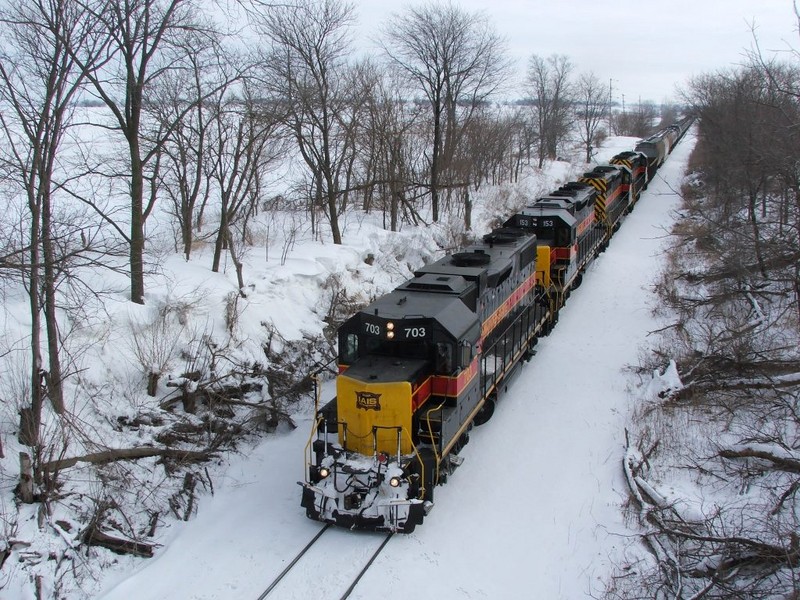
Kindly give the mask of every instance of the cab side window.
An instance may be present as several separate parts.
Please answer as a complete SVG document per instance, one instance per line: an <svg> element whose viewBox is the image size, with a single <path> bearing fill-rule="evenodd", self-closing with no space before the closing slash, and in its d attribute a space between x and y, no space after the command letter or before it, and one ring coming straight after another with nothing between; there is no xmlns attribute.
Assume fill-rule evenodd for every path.
<svg viewBox="0 0 800 600"><path fill-rule="evenodd" d="M472 358L472 349L471 345L467 343L463 343L461 347L461 367L465 368L470 365Z"/></svg>
<svg viewBox="0 0 800 600"><path fill-rule="evenodd" d="M453 350L451 345L446 343L436 343L436 363L435 368L437 373L448 374L452 372L453 368Z"/></svg>
<svg viewBox="0 0 800 600"><path fill-rule="evenodd" d="M566 247L572 245L573 241L572 235L572 229L565 227L561 227L556 230L556 247Z"/></svg>
<svg viewBox="0 0 800 600"><path fill-rule="evenodd" d="M358 359L358 335L354 333L351 333L346 335L342 357L342 361L346 364L351 365Z"/></svg>

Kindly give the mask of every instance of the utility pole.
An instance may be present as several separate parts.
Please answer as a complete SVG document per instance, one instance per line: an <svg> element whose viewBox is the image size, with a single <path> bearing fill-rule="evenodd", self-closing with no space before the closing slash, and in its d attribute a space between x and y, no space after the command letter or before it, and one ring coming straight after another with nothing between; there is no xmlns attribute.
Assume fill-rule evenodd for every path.
<svg viewBox="0 0 800 600"><path fill-rule="evenodd" d="M609 78L609 91L608 100L606 104L607 116L608 124L608 128L609 136L613 131L613 111L612 107L613 99L613 78Z"/></svg>

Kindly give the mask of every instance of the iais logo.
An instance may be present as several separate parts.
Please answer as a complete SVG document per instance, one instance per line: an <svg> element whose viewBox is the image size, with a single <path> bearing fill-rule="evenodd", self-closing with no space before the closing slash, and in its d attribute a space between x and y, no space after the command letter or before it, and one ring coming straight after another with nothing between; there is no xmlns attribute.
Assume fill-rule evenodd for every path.
<svg viewBox="0 0 800 600"><path fill-rule="evenodd" d="M360 409L381 411L380 400L381 394L370 392L356 391L356 407Z"/></svg>

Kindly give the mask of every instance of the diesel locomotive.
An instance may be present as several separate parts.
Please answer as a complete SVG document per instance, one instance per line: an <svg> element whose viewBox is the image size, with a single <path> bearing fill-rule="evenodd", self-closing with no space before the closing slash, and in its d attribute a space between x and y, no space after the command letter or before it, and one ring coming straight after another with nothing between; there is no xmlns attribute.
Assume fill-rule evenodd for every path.
<svg viewBox="0 0 800 600"><path fill-rule="evenodd" d="M471 427L487 422L517 369L531 356L538 337L549 334L569 293L580 285L585 268L603 250L671 150L687 130L691 120L686 119L640 142L633 151L625 152L544 197L538 198L475 243L416 271L414 277L352 316L338 331L338 372L335 398L316 409L311 438L306 449L307 472L302 487L302 504L309 518L354 529L410 533L433 508L435 486L443 484L463 460L458 454L469 440Z"/></svg>

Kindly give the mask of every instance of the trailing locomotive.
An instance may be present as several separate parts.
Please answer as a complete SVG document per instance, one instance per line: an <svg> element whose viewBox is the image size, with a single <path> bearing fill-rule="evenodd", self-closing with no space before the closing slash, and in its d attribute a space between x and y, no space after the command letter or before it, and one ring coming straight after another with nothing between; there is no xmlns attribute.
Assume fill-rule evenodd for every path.
<svg viewBox="0 0 800 600"><path fill-rule="evenodd" d="M569 293L580 285L585 268L603 250L664 159L691 124L688 118L640 143L637 150L616 155L608 166L598 166L580 178L529 204L480 241L417 270L412 278L350 318L338 331L338 373L335 398L315 411L313 430L306 450L307 470L301 504L310 518L350 528L408 533L421 523L433 506L434 488L445 481L462 462L459 452L468 441L471 428L488 421L514 373L531 356L538 337L549 334Z"/></svg>

